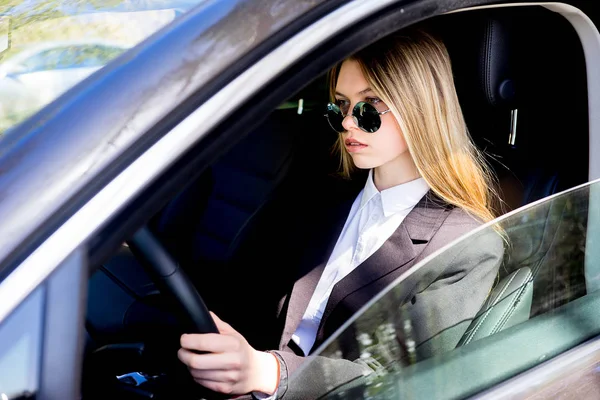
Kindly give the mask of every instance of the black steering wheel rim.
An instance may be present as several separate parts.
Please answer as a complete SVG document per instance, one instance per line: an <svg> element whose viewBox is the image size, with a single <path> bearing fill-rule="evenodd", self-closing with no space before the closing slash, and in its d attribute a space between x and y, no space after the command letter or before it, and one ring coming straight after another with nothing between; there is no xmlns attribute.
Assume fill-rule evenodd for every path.
<svg viewBox="0 0 600 400"><path fill-rule="evenodd" d="M172 299L178 306L178 311L182 314L183 322L188 333L218 333L218 330L202 298L188 276L146 226L144 226L127 242L133 254L144 267L161 292Z"/></svg>

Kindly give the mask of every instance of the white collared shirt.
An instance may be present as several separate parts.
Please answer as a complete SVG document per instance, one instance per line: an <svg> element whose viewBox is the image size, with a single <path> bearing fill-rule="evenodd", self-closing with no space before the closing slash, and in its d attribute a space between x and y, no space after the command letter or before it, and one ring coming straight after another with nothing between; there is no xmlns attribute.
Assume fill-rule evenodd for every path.
<svg viewBox="0 0 600 400"><path fill-rule="evenodd" d="M345 224L301 321L291 339L308 355L316 339L317 332L330 295L335 285L379 249L398 228L406 216L428 191L429 187L423 177L379 192L374 183L371 169L364 188L355 199Z"/></svg>

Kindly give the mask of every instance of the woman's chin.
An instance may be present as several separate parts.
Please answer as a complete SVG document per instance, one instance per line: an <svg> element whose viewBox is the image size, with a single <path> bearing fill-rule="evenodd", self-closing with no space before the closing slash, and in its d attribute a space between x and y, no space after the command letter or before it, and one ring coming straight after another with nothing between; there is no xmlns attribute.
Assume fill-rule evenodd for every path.
<svg viewBox="0 0 600 400"><path fill-rule="evenodd" d="M353 157L353 162L355 167L359 169L371 169L376 167L377 165L376 164L372 162L368 162L368 160L361 159L361 157Z"/></svg>

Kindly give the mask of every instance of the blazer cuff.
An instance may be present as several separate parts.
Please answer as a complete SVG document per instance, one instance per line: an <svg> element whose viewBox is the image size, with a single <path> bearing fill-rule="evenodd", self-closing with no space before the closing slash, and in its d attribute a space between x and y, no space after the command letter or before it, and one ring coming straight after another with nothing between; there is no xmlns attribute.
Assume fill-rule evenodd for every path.
<svg viewBox="0 0 600 400"><path fill-rule="evenodd" d="M277 397L278 391L276 390L274 394L270 395L260 392L251 392L253 399L260 400L273 400L277 399Z"/></svg>
<svg viewBox="0 0 600 400"><path fill-rule="evenodd" d="M274 393L270 395L262 392L251 392L253 398L257 400L273 400L277 399L277 396L280 384L281 378L282 360L281 362L280 358L271 351L266 351L275 357L277 364L277 384Z"/></svg>
<svg viewBox="0 0 600 400"><path fill-rule="evenodd" d="M268 398L269 400L276 399L281 399L285 394L287 390L288 386L288 382L289 372L288 367L283 357L279 353L278 351L266 351L275 356L279 364L279 380L277 388L273 396Z"/></svg>

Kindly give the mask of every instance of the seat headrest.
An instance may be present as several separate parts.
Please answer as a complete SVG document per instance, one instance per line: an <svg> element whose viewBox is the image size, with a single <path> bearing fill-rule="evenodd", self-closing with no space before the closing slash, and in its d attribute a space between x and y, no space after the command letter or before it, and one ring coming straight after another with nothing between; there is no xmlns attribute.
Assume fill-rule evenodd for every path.
<svg viewBox="0 0 600 400"><path fill-rule="evenodd" d="M486 101L491 106L511 109L516 108L517 98L517 90L515 64L513 46L511 45L512 35L509 22L497 17L484 19L481 23L480 45L478 66L479 86Z"/></svg>
<svg viewBox="0 0 600 400"><path fill-rule="evenodd" d="M517 96L517 74L516 67L518 59L515 53L514 39L516 35L513 31L511 19L497 10L493 12L483 10L462 14L455 14L450 18L445 16L432 22L432 31L437 33L444 41L448 49L450 56L457 89L465 94L468 102L482 106L506 109L516 108Z"/></svg>

